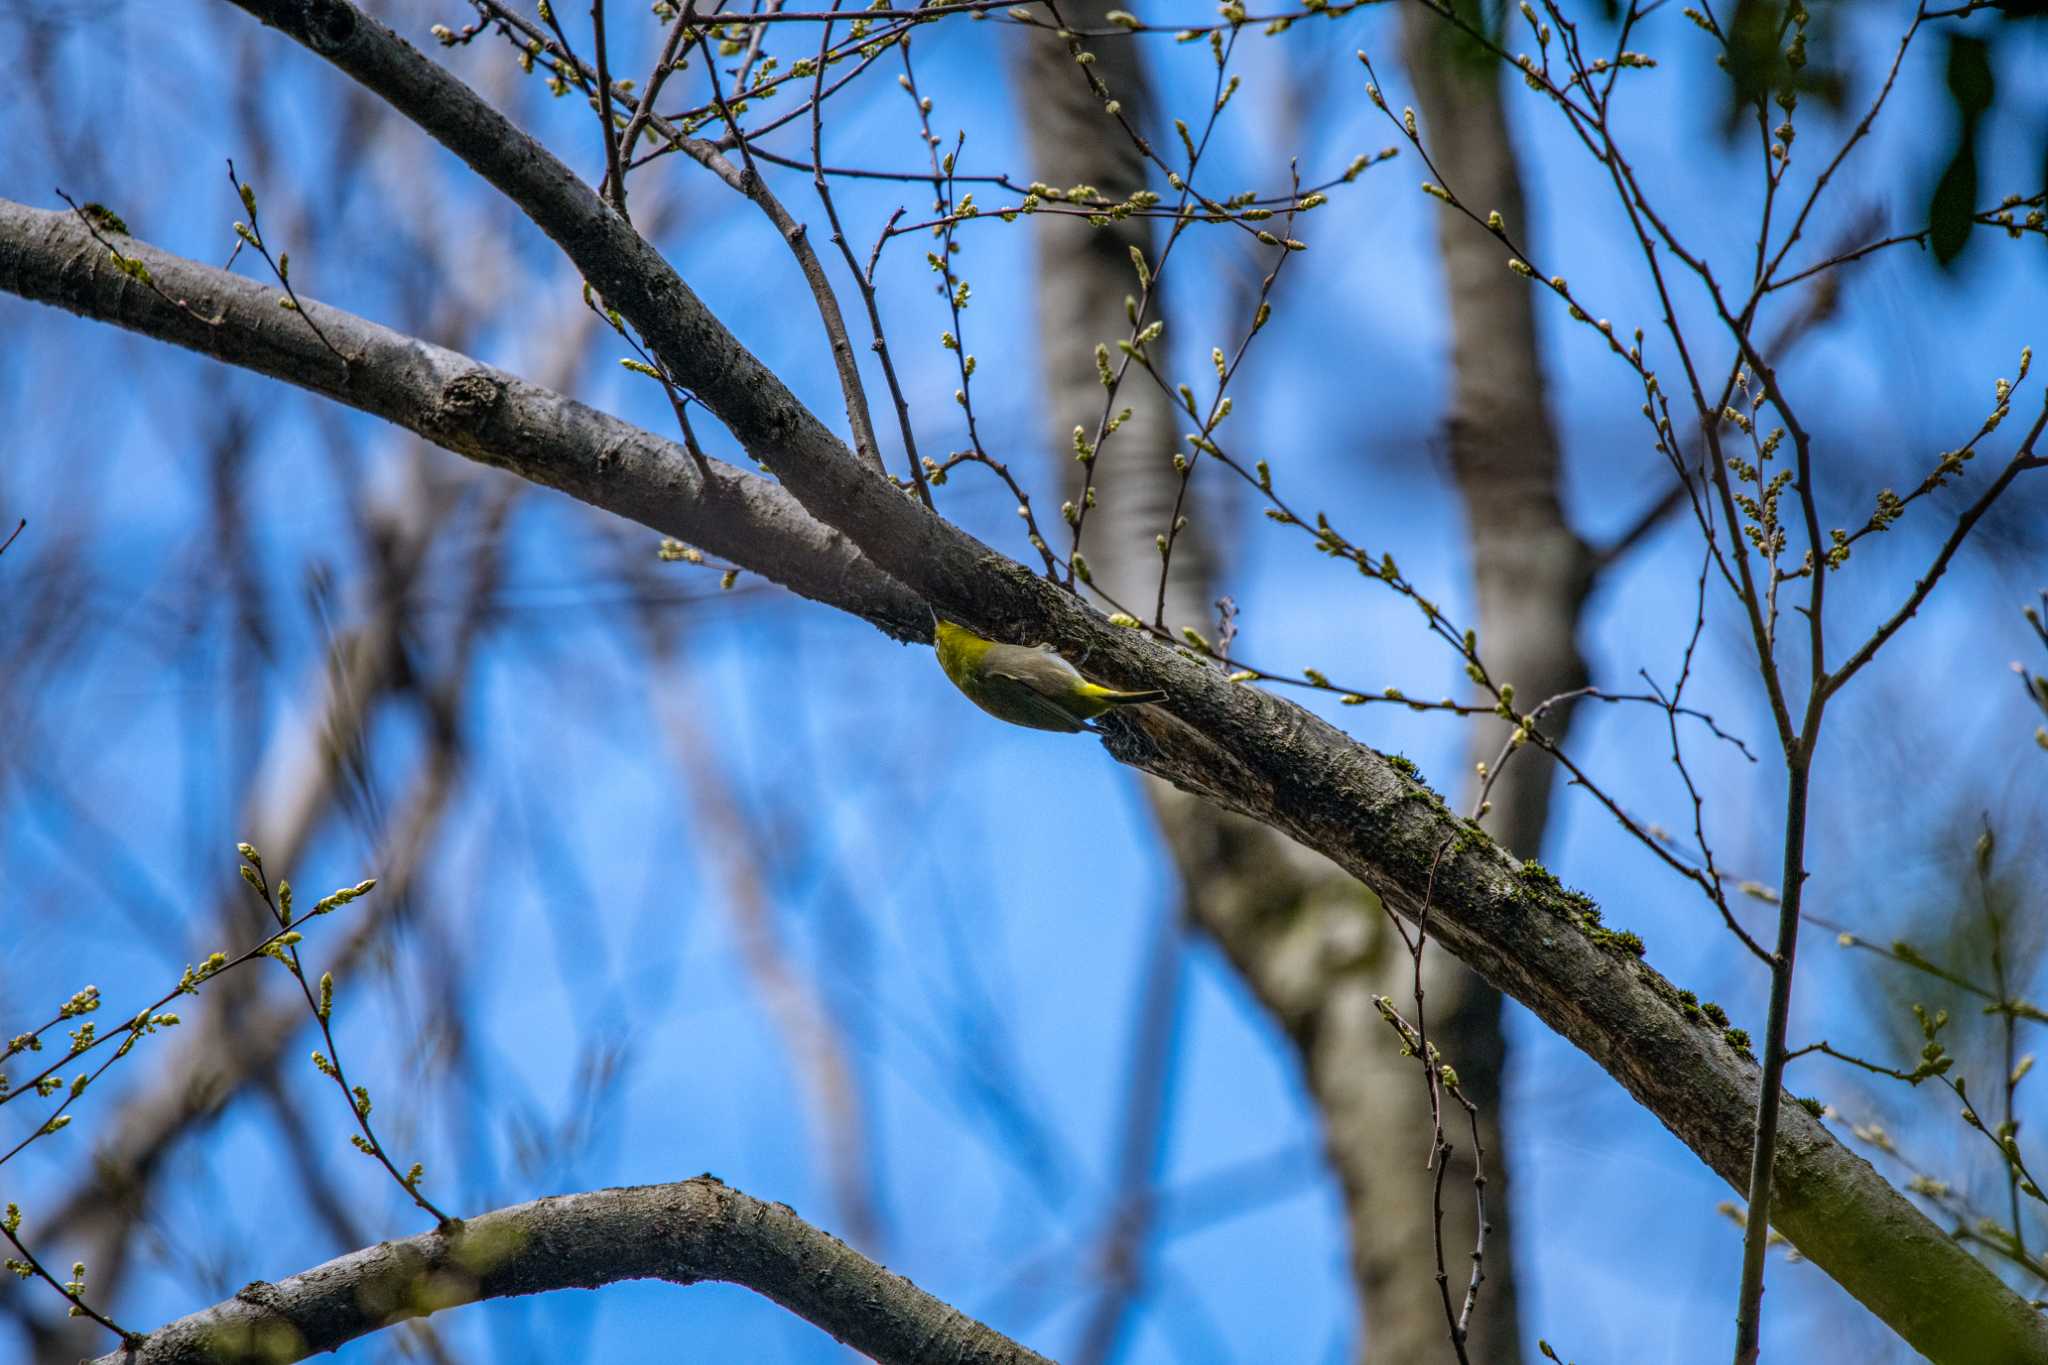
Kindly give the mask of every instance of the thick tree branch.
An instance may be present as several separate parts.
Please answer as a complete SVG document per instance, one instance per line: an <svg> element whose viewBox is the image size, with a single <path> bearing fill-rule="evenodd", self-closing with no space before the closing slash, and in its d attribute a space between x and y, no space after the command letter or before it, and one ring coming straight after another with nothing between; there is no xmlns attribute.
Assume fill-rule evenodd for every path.
<svg viewBox="0 0 2048 1365"><path fill-rule="evenodd" d="M815 520L771 481L711 459L700 466L682 447L515 376L315 301L302 299L303 317L278 307L276 291L252 280L177 257L125 236L106 235L102 246L74 213L43 211L0 199L0 289L114 324L289 382L403 427L454 453L504 469L728 559L813 599L863 617L899 639L929 627L921 600L869 563L843 534ZM148 271L149 285L116 266L110 247ZM346 369L305 323L312 318L348 359Z"/></svg>
<svg viewBox="0 0 2048 1365"><path fill-rule="evenodd" d="M1113 756L1272 826L1336 861L1411 920L1429 899L1432 936L1602 1064L1718 1173L1735 1184L1745 1179L1758 1076L1752 1062L1686 1009L1672 986L1586 922L1591 906L1515 860L1449 812L1431 791L1324 721L1135 632L1113 629L1067 594L934 515L859 460L715 319L660 256L557 160L444 71L342 0L234 0L291 33L442 140L536 221L690 388L819 522L841 529L875 568L989 634L1088 649L1090 670L1113 685L1164 687L1173 700L1116 722L1106 738ZM1782 1186L1773 1224L1914 1346L1938 1360L2048 1360L2048 1329L2036 1313L1802 1109L1788 1105L1778 1132ZM611 447L605 472L565 454L542 463L556 487L665 516L694 491L679 474L686 460L624 459ZM12 244L0 247L0 289L35 291ZM99 250L84 268L113 269Z"/></svg>
<svg viewBox="0 0 2048 1365"><path fill-rule="evenodd" d="M1045 595L1031 590L1028 576L993 575L989 565L1009 562L961 530L913 505L894 482L861 460L717 319L654 247L545 147L524 133L468 86L345 0L230 0L239 8L286 33L382 98L439 141L521 209L565 254L599 295L631 324L672 375L726 425L750 455L764 463L813 518L847 532L875 563L973 625L1048 623Z"/></svg>
<svg viewBox="0 0 2048 1365"><path fill-rule="evenodd" d="M787 1206L759 1201L707 1175L672 1184L606 1190L549 1198L500 1209L437 1231L356 1251L281 1281L251 1283L230 1299L156 1330L136 1349L111 1351L95 1365L280 1365L327 1351L387 1326L472 1302L638 1279L663 1279L680 1285L720 1280L752 1289L877 1360L1028 1365L1045 1359L957 1311L803 1221Z"/></svg>
<svg viewBox="0 0 2048 1365"><path fill-rule="evenodd" d="M929 540L953 551L934 569L890 554L930 592L991 627L1008 621L1015 637L1086 642L1092 670L1113 681L1167 687L1174 716L1154 707L1116 728L1106 740L1115 757L1271 826L1336 861L1411 920L1419 915L1436 849L1448 844L1431 901L1432 936L1602 1064L1721 1176L1741 1187L1757 1069L1681 1005L1672 986L1644 965L1586 934L1582 906L1471 830L1426 789L1327 723L1273 696L1240 686L1133 631L1110 629L1066 594L984 547L969 560L949 541L974 542L883 481L894 506L930 523ZM339 368L315 336L272 303L268 291L122 240L122 252L148 264L164 294L192 305L190 313L121 272L71 215L0 206L0 289L59 304L300 383L411 426L442 445L684 535L765 574L761 553L788 554L791 577L824 584L855 609L849 582L886 592L893 582L776 496L773 484L713 468L707 485L686 453L574 403L331 309L319 312L323 327L352 358L348 385L320 380ZM2031 1308L1796 1105L1779 1126L1781 1187L1773 1224L1912 1344L1935 1359L2048 1360L2048 1330ZM699 517L691 493L751 515L758 542ZM804 544L844 566L802 577ZM478 405L446 401L472 387L494 390L497 401ZM194 319L233 302L218 325Z"/></svg>

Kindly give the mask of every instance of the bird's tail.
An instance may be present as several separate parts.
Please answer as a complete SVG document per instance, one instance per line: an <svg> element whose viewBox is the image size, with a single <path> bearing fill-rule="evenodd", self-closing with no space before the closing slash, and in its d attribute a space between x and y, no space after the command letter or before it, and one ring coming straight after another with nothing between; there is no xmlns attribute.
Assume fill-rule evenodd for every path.
<svg viewBox="0 0 2048 1365"><path fill-rule="evenodd" d="M1107 692L1099 699L1112 706L1121 706L1145 704L1161 702L1167 699L1168 693L1162 689L1130 692Z"/></svg>

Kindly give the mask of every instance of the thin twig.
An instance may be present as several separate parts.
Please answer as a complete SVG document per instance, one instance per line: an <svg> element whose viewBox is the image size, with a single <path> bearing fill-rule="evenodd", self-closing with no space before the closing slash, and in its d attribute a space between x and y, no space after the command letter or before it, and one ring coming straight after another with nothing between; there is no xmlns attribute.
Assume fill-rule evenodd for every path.
<svg viewBox="0 0 2048 1365"><path fill-rule="evenodd" d="M895 408L911 479L921 501L928 508L935 506L917 446L908 400L897 375L879 309L875 272L879 252L904 209L899 206L886 223L865 271L859 266L839 217L822 161L824 83L833 24L823 23L811 105L812 184L828 218L832 242L839 248L846 267L854 278L870 323L871 348L878 358Z"/></svg>
<svg viewBox="0 0 2048 1365"><path fill-rule="evenodd" d="M834 291L802 225L791 216L754 165L750 145L722 91L711 50L702 28L695 33L719 111L736 139L745 169L737 173L701 143L685 150L756 204L767 216L796 259L826 331L858 457L880 471L883 465L858 364Z"/></svg>
<svg viewBox="0 0 2048 1365"><path fill-rule="evenodd" d="M611 108L612 83L609 72L609 60L603 0L591 0L591 19L596 77L599 94L595 102L595 110L599 125L606 169L603 185L609 192L613 209L622 216L626 216L626 191L621 166L621 136Z"/></svg>

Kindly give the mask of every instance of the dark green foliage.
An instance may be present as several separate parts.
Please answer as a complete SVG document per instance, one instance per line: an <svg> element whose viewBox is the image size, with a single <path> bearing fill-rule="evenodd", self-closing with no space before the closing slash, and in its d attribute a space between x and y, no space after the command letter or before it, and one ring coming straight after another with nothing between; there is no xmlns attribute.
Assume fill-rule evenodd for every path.
<svg viewBox="0 0 2048 1365"><path fill-rule="evenodd" d="M1929 242L1937 261L1947 267L1964 250L1980 195L1977 150L1983 116L1990 110L1996 90L1988 44L1982 39L1949 33L1946 82L1958 116L1956 140L1946 166L1933 191L1928 210Z"/></svg>

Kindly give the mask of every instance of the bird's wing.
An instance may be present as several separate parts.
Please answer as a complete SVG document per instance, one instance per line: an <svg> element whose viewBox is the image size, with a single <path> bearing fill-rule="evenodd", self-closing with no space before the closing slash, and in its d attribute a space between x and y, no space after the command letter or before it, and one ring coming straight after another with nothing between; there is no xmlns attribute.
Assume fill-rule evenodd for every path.
<svg viewBox="0 0 2048 1365"><path fill-rule="evenodd" d="M1087 728L1084 723L1057 703L1044 696L1025 683L1004 677L1000 683L1009 693L1009 700L1016 708L1015 721L1041 729L1069 733L1079 732ZM1022 719L1027 713L1033 718L1028 721Z"/></svg>
<svg viewBox="0 0 2048 1365"><path fill-rule="evenodd" d="M1056 654L1010 646L995 646L982 662L987 686L1001 688L1006 702L1016 709L1021 722L1039 728L1072 733L1084 728L1080 719L1051 696L1080 681L1077 670ZM1027 722L1020 719L1026 715L1033 718Z"/></svg>
<svg viewBox="0 0 2048 1365"><path fill-rule="evenodd" d="M1079 672L1049 644L1028 647L997 644L991 646L984 657L984 667L988 672L1016 679L1026 685L1041 689L1062 685L1080 677Z"/></svg>

